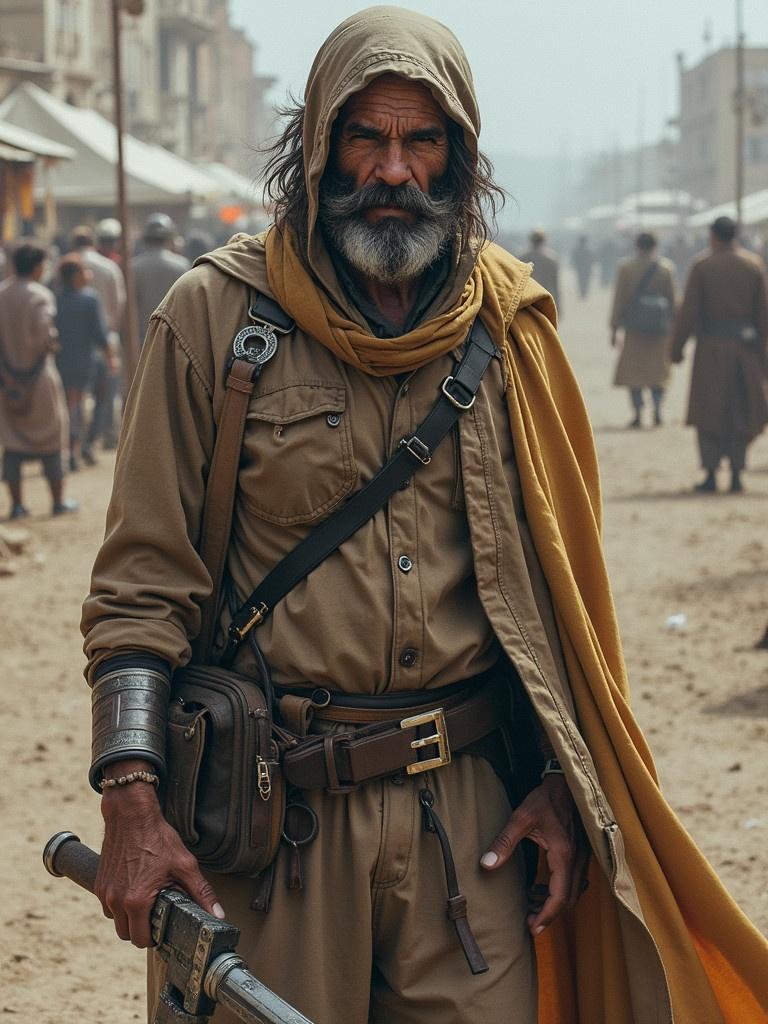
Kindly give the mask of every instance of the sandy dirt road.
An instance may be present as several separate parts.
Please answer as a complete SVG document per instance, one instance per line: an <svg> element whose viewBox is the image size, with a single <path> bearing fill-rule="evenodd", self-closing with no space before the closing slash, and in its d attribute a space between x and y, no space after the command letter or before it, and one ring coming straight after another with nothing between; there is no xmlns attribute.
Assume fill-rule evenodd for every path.
<svg viewBox="0 0 768 1024"><path fill-rule="evenodd" d="M600 453L604 487L606 547L625 644L636 711L653 747L667 796L738 902L764 932L768 930L768 776L765 753L768 730L768 653L750 649L768 621L768 436L753 445L744 496L696 497L689 490L698 477L692 432L681 426L689 367L677 371L669 397L666 426L660 430L626 431L629 411L625 395L608 387L613 357L607 346L607 293L598 291L582 304L569 288L562 333L588 400ZM101 841L98 802L85 783L89 743L88 691L83 681L78 619L93 556L100 540L113 467L111 457L104 454L98 467L70 478L70 492L82 501L82 513L66 520L49 520L45 489L39 478L29 480L31 548L18 562L18 574L0 579L2 618L0 716L2 764L0 854L0 1012L4 1019L47 1024L120 1024L143 1018L143 954L116 940L93 897L45 874L39 857L42 844L55 830L70 828L97 849ZM684 630L668 630L666 620L673 615L687 616Z"/></svg>

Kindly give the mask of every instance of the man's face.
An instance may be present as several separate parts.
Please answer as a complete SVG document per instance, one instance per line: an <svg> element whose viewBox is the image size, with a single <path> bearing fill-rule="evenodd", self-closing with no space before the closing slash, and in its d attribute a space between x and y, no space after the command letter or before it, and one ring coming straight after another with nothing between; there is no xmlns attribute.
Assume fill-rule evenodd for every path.
<svg viewBox="0 0 768 1024"><path fill-rule="evenodd" d="M350 99L341 110L327 169L320 186L320 220L331 243L361 274L388 284L418 276L443 253L453 236L458 208L456 197L447 193L443 180L447 170L450 150L447 118L426 87L389 74L380 77Z"/></svg>
<svg viewBox="0 0 768 1024"><path fill-rule="evenodd" d="M428 194L432 184L444 174L447 168L449 151L445 115L426 86L388 74L375 80L346 103L340 114L340 127L332 157L338 174L350 181L355 189L381 184L393 187L412 186ZM412 223L414 216L396 207L385 207L366 210L366 220L372 224L389 215Z"/></svg>

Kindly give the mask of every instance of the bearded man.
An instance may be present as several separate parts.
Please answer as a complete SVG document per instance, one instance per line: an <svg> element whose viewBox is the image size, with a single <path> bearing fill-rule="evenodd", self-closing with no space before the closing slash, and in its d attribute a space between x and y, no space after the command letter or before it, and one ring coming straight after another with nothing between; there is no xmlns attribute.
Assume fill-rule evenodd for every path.
<svg viewBox="0 0 768 1024"><path fill-rule="evenodd" d="M433 20L396 7L375 7L344 21L323 45L267 171L276 224L261 237L238 236L180 279L154 314L125 419L105 542L97 560L83 622L96 707L105 684L130 667L154 729L141 759L119 729L102 716L97 776L106 776L103 800L106 831L97 891L121 938L150 945L149 909L160 888L175 884L241 929L239 951L262 979L318 1024L511 1021L559 1024L708 1024L759 1019L765 943L730 900L660 795L649 752L629 710L626 680L600 547L599 487L588 419L556 334L554 305L526 266L487 241L486 203L499 195L478 148L479 116L467 59L454 35ZM204 875L163 817L151 780L163 771L168 676L188 661L213 581L200 555L201 518L233 339L264 299L282 334L249 402L225 571L237 603L320 522L327 523L402 445L421 467L386 504L258 621L258 649L272 671L287 729L321 733L323 787L301 793L320 829L299 857L286 843L267 882L234 875ZM340 751L367 739L398 732L416 702L435 726L490 690L505 697L486 739L513 735L512 776L482 744L427 749L420 765L411 751L386 773L346 776ZM462 412L450 437L431 450L417 435L424 418L445 393ZM479 333L492 339L474 399L454 387ZM232 663L241 675L265 678L255 649L243 643ZM528 894L522 840L540 848L539 880ZM150 953L150 1007L156 999L164 964ZM227 633L231 612L222 610L219 635Z"/></svg>

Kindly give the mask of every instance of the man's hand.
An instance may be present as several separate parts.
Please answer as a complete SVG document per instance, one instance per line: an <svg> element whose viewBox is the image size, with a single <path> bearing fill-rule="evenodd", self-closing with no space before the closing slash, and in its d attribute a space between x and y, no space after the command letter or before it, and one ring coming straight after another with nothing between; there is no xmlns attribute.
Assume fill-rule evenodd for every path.
<svg viewBox="0 0 768 1024"><path fill-rule="evenodd" d="M201 874L196 859L184 847L179 836L163 817L154 787L141 781L124 786L105 789L102 801L102 812L105 822L105 834L95 888L105 916L113 919L118 936L140 948L151 946L150 911L160 891L170 887L180 888L208 912L223 920L224 913L211 886ZM136 770L152 770L152 766L144 762L121 762L106 769L112 777Z"/></svg>
<svg viewBox="0 0 768 1024"><path fill-rule="evenodd" d="M543 779L541 785L532 790L511 816L505 827L481 859L482 866L488 870L498 870L509 860L522 839L528 838L544 850L550 872L549 889L543 895L539 894L536 886L529 902L528 926L534 936L540 934L564 909L573 907L586 886L586 872L590 850L576 809L563 775L551 773Z"/></svg>

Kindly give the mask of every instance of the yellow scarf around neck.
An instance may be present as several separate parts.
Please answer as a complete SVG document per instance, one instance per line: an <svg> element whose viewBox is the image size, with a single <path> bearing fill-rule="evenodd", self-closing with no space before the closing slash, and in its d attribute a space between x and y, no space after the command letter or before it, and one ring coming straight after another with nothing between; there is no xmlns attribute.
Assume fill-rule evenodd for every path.
<svg viewBox="0 0 768 1024"><path fill-rule="evenodd" d="M755 1024L768 1020L768 945L737 907L661 795L649 749L630 709L626 673L602 548L599 476L591 429L580 391L546 309L536 305L519 308L530 271L494 244L484 248L456 306L398 338L379 340L341 313L305 267L290 233L271 229L266 238L267 274L273 296L306 333L347 363L374 377L413 371L460 344L478 314L504 354L507 382L507 405L527 518L552 598L579 724L625 841L627 858L645 919L660 952L672 999L675 1024ZM603 874L592 869L590 889L570 915L562 918L537 940L541 1024L636 1024L629 1005L624 948L616 901Z"/></svg>

